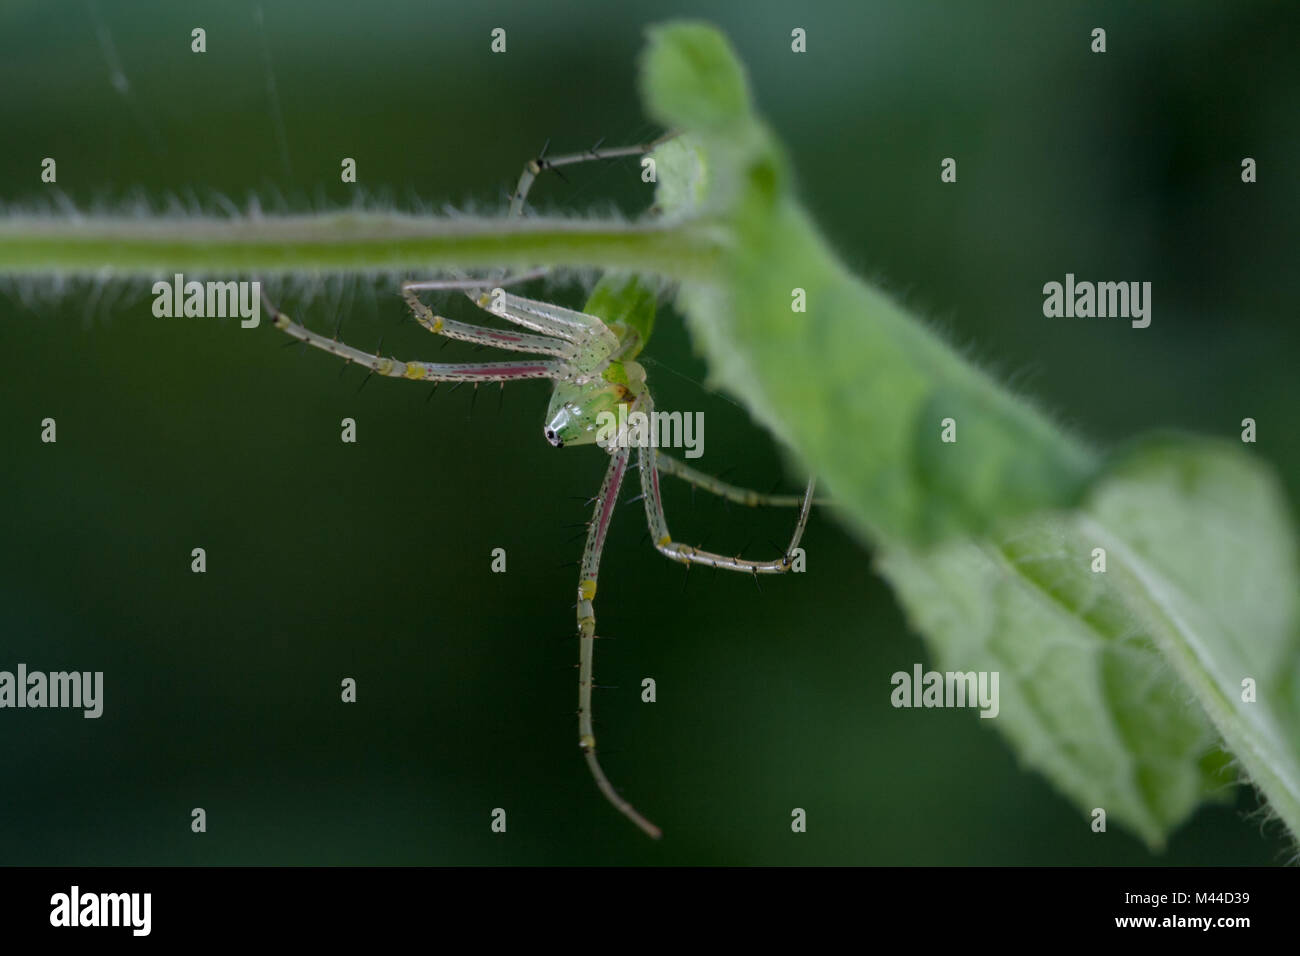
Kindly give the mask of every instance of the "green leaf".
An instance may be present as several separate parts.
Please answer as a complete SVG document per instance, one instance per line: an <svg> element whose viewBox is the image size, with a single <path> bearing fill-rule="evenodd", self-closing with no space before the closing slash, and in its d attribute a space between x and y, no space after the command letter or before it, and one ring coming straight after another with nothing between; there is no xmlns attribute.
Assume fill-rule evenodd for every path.
<svg viewBox="0 0 1300 956"><path fill-rule="evenodd" d="M1091 572L1091 544L1077 516L1066 513L1021 520L985 539L965 537L923 550L900 546L884 550L878 568L891 581L914 627L924 635L940 670L999 672L1000 712L988 722L1006 734L1023 763L1042 773L1086 813L1101 808L1155 846L1205 798L1232 780L1219 772L1223 763L1212 726L1184 691L1141 620L1133 613L1113 576Z"/></svg>
<svg viewBox="0 0 1300 956"><path fill-rule="evenodd" d="M1296 627L1298 562L1285 502L1271 473L1239 449L1206 441L1154 439L1115 459L1091 488L1080 509L1018 519L983 537L965 537L922 549L899 544L885 548L879 565L943 669L1000 671L1001 705L996 721L1026 763L1045 774L1086 813L1099 806L1155 846L1204 799L1228 784L1219 741L1225 741L1240 767L1294 833L1300 826L1300 633ZM1243 702L1243 679L1254 680L1257 700ZM1105 550L1106 571L1093 571L1097 547Z"/></svg>
<svg viewBox="0 0 1300 956"><path fill-rule="evenodd" d="M1157 643L1223 737L1244 772L1267 797L1272 811L1296 834L1300 832L1300 628L1297 624L1300 574L1290 515L1280 486L1270 470L1239 447L1201 440L1161 437L1144 442L1115 462L1085 502L1085 528L1110 555L1110 571L1150 626ZM1244 700L1248 680L1254 683L1254 701Z"/></svg>
<svg viewBox="0 0 1300 956"><path fill-rule="evenodd" d="M716 28L702 22L676 21L647 29L647 45L640 62L641 93L647 112L652 118L668 127L688 128L697 131L727 131L752 123L750 96L745 72L726 39Z"/></svg>

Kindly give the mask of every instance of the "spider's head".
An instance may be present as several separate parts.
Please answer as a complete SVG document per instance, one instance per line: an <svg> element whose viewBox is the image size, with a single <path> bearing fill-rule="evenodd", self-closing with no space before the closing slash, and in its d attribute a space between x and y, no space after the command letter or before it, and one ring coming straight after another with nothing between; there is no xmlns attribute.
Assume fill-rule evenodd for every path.
<svg viewBox="0 0 1300 956"><path fill-rule="evenodd" d="M594 444L608 433L610 424L618 421L618 406L630 404L644 386L644 369L636 362L611 362L600 375L581 383L561 381L556 384L549 404L544 432L547 441L554 446Z"/></svg>

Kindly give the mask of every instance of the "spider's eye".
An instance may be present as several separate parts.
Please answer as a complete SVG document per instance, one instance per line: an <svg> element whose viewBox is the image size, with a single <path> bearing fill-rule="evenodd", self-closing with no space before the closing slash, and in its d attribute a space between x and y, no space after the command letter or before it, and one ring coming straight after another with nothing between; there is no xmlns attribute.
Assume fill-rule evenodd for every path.
<svg viewBox="0 0 1300 956"><path fill-rule="evenodd" d="M546 426L544 433L546 438L554 447L561 448L563 447L563 442L552 428Z"/></svg>

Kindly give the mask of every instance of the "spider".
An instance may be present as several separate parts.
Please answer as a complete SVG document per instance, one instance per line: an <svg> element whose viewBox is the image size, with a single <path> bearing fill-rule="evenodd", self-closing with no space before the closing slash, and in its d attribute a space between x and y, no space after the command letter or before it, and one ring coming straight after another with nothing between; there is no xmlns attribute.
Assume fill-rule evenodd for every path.
<svg viewBox="0 0 1300 956"><path fill-rule="evenodd" d="M634 446L650 537L657 551L673 561L758 575L789 572L814 500L815 481L810 479L803 495L771 495L731 485L695 469L647 441L607 440L600 435L605 414L643 412L648 419L655 408L643 366L634 360L651 337L657 293L637 277L606 275L597 283L582 312L506 293L503 286L541 277L545 269L496 279L460 278L405 282L401 295L419 324L434 334L478 345L539 356L535 360L480 363L432 363L381 357L311 331L266 301L275 326L294 338L387 377L434 382L497 383L544 378L554 383L544 427L544 438L555 448L594 444L612 456L595 501L581 563L576 609L579 643L579 745L598 788L611 804L649 836L658 839L662 832L614 789L598 761L592 714L593 662L595 631L594 602L602 553L616 502ZM781 556L763 562L728 556L673 541L660 495L659 476L662 472L740 504L799 507L798 518L789 545ZM521 215L528 191L541 171L581 162L645 155L675 133L646 144L609 149L597 145L586 151L547 159L545 149L526 165L511 199L510 216ZM428 289L460 289L479 307L526 331L501 330L459 322L435 314L417 295Z"/></svg>

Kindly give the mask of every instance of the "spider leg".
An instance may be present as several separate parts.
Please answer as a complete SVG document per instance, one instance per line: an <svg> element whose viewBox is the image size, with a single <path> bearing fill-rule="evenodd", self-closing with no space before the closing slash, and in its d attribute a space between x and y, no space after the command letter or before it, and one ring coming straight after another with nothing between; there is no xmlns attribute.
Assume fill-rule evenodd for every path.
<svg viewBox="0 0 1300 956"><path fill-rule="evenodd" d="M781 557L765 561L754 561L738 557L730 557L673 541L668 527L660 493L657 449L650 444L638 448L638 462L647 522L654 547L665 557L689 565L695 564L752 574L771 574L788 572L793 565L794 553L802 537L813 502L816 479L810 479L801 503L800 511L790 543ZM648 391L642 393L640 403L648 416L652 412L653 404Z"/></svg>
<svg viewBox="0 0 1300 956"><path fill-rule="evenodd" d="M577 617L580 645L579 676L579 744L598 788L611 804L652 838L659 839L661 831L641 814L613 788L598 762L592 715L593 664L595 631L594 599L596 595L599 566L607 531L612 519L620 487L626 472L630 454L628 447L614 450L596 501L582 560L577 599Z"/></svg>
<svg viewBox="0 0 1300 956"><path fill-rule="evenodd" d="M606 340L612 348L617 346L617 339L604 323L596 316L544 302L502 292L499 297L490 289L473 298L476 306L521 327L583 346L597 340Z"/></svg>
<svg viewBox="0 0 1300 956"><path fill-rule="evenodd" d="M437 315L415 295L410 284L403 286L403 297L419 324L431 332L454 339L511 351L551 355L565 360L572 359L576 354L575 346L567 341L548 336L530 335L510 330L498 330L460 322Z"/></svg>
<svg viewBox="0 0 1300 956"><path fill-rule="evenodd" d="M557 170L561 167L592 161L601 161L632 156L642 156L651 152L663 143L677 136L678 131L671 131L650 142L623 147L603 148L598 144L583 152L547 158L544 147L542 154L526 163L511 199L510 216L522 215L528 194L538 176L545 170Z"/></svg>
<svg viewBox="0 0 1300 956"><path fill-rule="evenodd" d="M419 322L433 332L468 341L516 350L562 354L559 350L567 343L579 349L597 342L608 347L611 353L617 345L617 338L599 318L582 312L506 293L497 294L497 287L485 290L480 279L472 286L467 286L467 294L477 307L516 325L555 339L562 339L561 343L529 336L520 337L511 341L519 343L527 342L532 347L526 348L508 345L505 335L436 316L414 293L418 290L428 288L444 288L443 279L426 282L407 282L402 285L403 296Z"/></svg>
<svg viewBox="0 0 1300 956"><path fill-rule="evenodd" d="M312 346L363 366L380 375L419 381L486 382L500 382L530 379L561 379L569 373L566 363L551 361L482 363L446 363L406 362L364 351L307 329L273 306L268 299L266 303L272 314L275 326L294 338Z"/></svg>
<svg viewBox="0 0 1300 956"><path fill-rule="evenodd" d="M693 468L682 461L662 451L656 450L656 466L660 472L676 477L690 484L730 501L749 506L799 507L807 495L773 495L730 484L711 475ZM823 505L829 503L824 499L816 499L812 504Z"/></svg>
<svg viewBox="0 0 1300 956"><path fill-rule="evenodd" d="M596 316L538 301L495 291L483 293L475 302L479 307L514 324L563 342L566 351L556 353L565 364L566 375L579 378L597 374L604 364L621 347L618 337ZM528 336L535 342L539 341L535 336Z"/></svg>
<svg viewBox="0 0 1300 956"><path fill-rule="evenodd" d="M450 338L513 351L537 353L553 356L564 368L562 377L593 375L620 346L619 338L596 316L502 293L499 299L495 293L486 293L476 302L480 307L512 323L542 334L530 335L512 331L492 329L451 320L434 314L409 287L403 287L403 296L420 324L430 331Z"/></svg>

